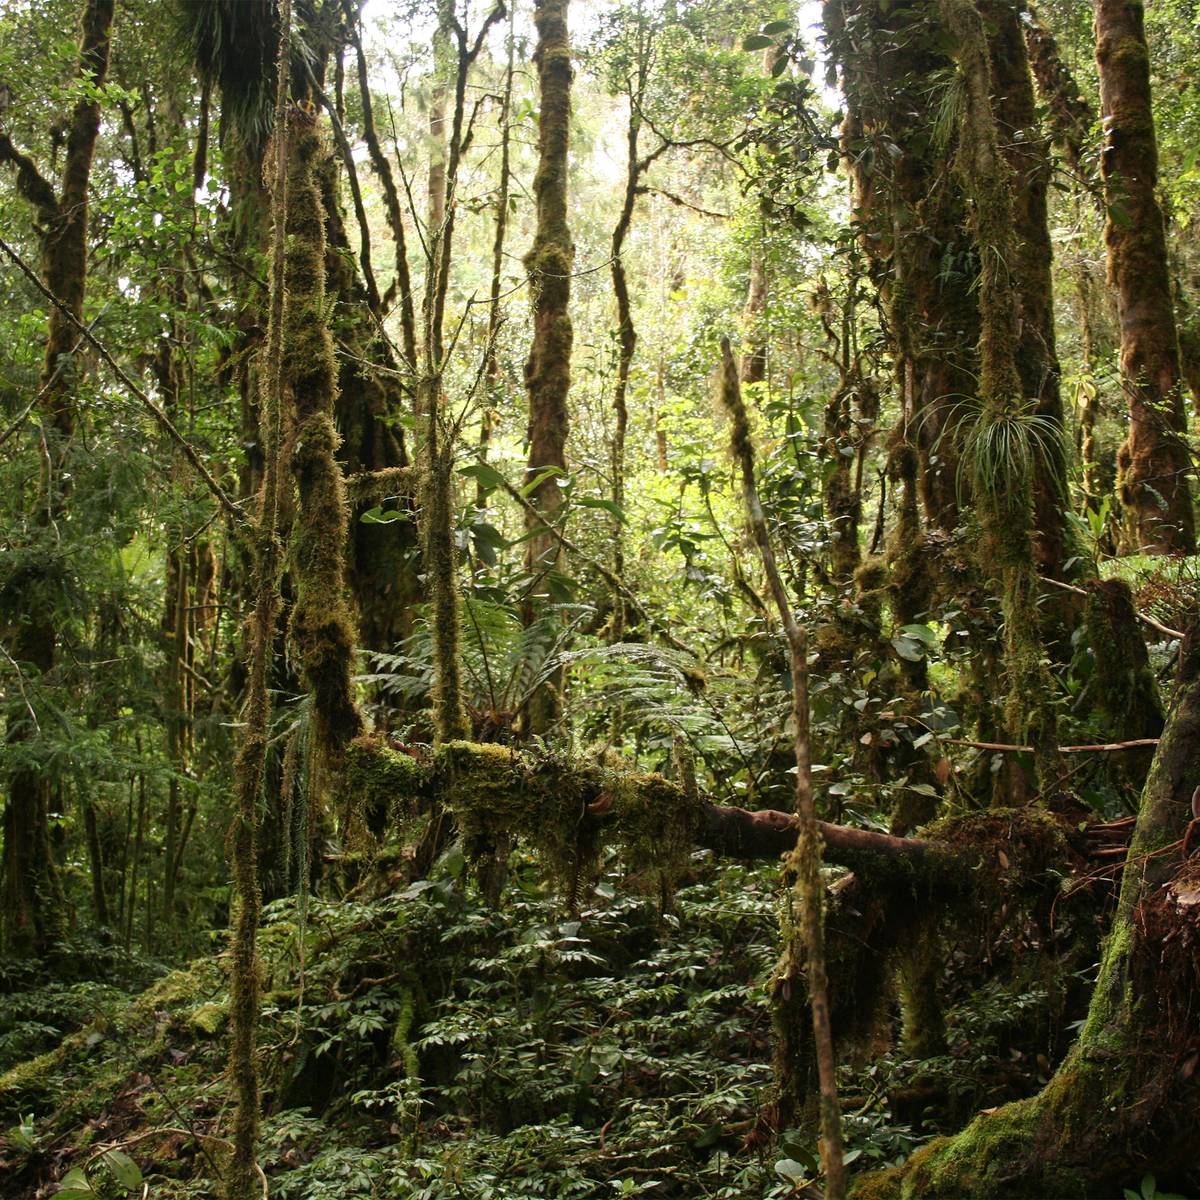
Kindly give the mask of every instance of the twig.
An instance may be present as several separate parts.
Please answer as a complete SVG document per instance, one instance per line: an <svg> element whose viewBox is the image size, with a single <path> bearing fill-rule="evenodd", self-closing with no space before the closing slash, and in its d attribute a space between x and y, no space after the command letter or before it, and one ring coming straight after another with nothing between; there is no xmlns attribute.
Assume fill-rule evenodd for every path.
<svg viewBox="0 0 1200 1200"><path fill-rule="evenodd" d="M706 217L723 220L730 220L730 214L720 211L707 209L691 202L665 189L649 185L640 185L637 189L638 193L644 195L657 195L675 205L695 212Z"/></svg>
<svg viewBox="0 0 1200 1200"><path fill-rule="evenodd" d="M1136 617L1146 625L1169 638L1181 641L1186 637L1183 632L1169 628L1148 615L1135 611ZM1039 576L1040 582L1086 598L1091 594L1088 590L1045 576Z"/></svg>
<svg viewBox="0 0 1200 1200"><path fill-rule="evenodd" d="M1058 753L1111 752L1134 748L1156 746L1160 743L1158 738L1144 738L1110 743L1067 746L1057 746ZM1009 744L947 738L942 740L948 744L990 751L1001 752L1034 753L1034 747L1026 745Z"/></svg>
<svg viewBox="0 0 1200 1200"><path fill-rule="evenodd" d="M18 690L29 714L35 731L40 735L41 731L39 722L35 711L25 691L23 676L19 665L13 658L6 647L0 642L0 651L15 670Z"/></svg>

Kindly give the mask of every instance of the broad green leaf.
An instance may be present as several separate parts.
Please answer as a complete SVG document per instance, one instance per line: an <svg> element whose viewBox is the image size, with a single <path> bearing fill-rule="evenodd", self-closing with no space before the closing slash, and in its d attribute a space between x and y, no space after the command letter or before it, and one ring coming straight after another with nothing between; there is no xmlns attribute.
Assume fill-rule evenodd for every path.
<svg viewBox="0 0 1200 1200"><path fill-rule="evenodd" d="M117 1182L129 1191L134 1191L141 1187L143 1180L142 1173L139 1167L129 1156L118 1150L110 1150L103 1155L102 1160Z"/></svg>
<svg viewBox="0 0 1200 1200"><path fill-rule="evenodd" d="M360 523L371 524L389 524L406 519L406 514L398 510L385 510L380 506L376 506L361 514Z"/></svg>
<svg viewBox="0 0 1200 1200"><path fill-rule="evenodd" d="M521 495L527 498L546 480L559 474L561 469L553 465L539 469L519 490Z"/></svg>
<svg viewBox="0 0 1200 1200"><path fill-rule="evenodd" d="M474 479L486 488L494 489L502 487L506 481L502 473L489 463L485 462L477 462L465 466L459 469L459 474Z"/></svg>
<svg viewBox="0 0 1200 1200"><path fill-rule="evenodd" d="M602 509L613 515L620 523L624 524L626 520L623 510L616 502L610 499L586 497L576 501L581 507Z"/></svg>

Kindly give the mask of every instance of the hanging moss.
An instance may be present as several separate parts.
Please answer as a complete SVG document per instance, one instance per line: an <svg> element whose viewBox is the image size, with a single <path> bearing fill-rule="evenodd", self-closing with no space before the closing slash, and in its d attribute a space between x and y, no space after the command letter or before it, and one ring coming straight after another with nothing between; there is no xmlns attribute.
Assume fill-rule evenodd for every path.
<svg viewBox="0 0 1200 1200"><path fill-rule="evenodd" d="M690 856L703 805L698 799L690 803L680 787L661 776L632 774L556 755L522 755L505 747L455 742L438 751L438 770L449 787L450 805L458 821L470 858L482 858L507 839L518 838L534 846L546 859L555 882L572 894L594 869L604 841L616 842L632 869L657 868L676 876ZM605 821L586 820L590 809L604 815Z"/></svg>
<svg viewBox="0 0 1200 1200"><path fill-rule="evenodd" d="M938 991L943 963L938 952L938 932L956 930L972 941L985 942L993 913L1007 904L1039 912L1058 894L1059 875L1071 855L1062 824L1052 815L1040 809L1020 808L947 817L921 831L923 836L950 848L928 860L839 855L853 870L828 888L826 915L830 1018L840 1058L874 1050L899 983L905 1042L915 1057L940 1053L945 1033ZM794 900L785 893L781 919L783 956L770 983L778 1080L777 1115L781 1129L812 1122L815 1067L805 1004L804 958L794 936Z"/></svg>
<svg viewBox="0 0 1200 1200"><path fill-rule="evenodd" d="M657 869L675 881L686 867L709 805L697 792L656 774L636 774L613 762L597 762L551 753L522 753L501 745L454 741L443 744L425 761L365 736L352 743L346 754L346 785L352 804L374 811L386 809L407 821L441 799L455 818L469 859L481 864L518 839L535 848L548 864L550 878L570 895L595 869L603 844L616 844L632 870Z"/></svg>
<svg viewBox="0 0 1200 1200"><path fill-rule="evenodd" d="M341 780L344 791L342 808L349 816L351 830L361 831L364 826L376 833L389 826L404 833L428 809L430 790L430 770L424 763L405 751L393 748L377 735L362 735L347 746Z"/></svg>
<svg viewBox="0 0 1200 1200"><path fill-rule="evenodd" d="M943 944L935 921L918 921L900 961L897 974L902 1026L901 1045L908 1057L922 1060L945 1054L947 1049L944 1012L939 993L939 985L944 969Z"/></svg>
<svg viewBox="0 0 1200 1200"><path fill-rule="evenodd" d="M437 753L435 769L460 830L468 859L477 863L494 857L497 847L519 837L535 847L544 857L555 883L573 895L581 875L592 866L598 849L594 830L583 829L587 807L601 793L600 769L583 767L553 755L538 757L522 755L506 747L457 741L444 744Z"/></svg>

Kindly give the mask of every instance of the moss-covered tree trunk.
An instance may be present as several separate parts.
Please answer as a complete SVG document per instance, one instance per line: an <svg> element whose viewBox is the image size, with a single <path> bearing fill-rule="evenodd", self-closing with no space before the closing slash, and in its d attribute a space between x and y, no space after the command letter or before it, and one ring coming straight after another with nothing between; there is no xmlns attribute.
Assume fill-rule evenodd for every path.
<svg viewBox="0 0 1200 1200"><path fill-rule="evenodd" d="M1039 128L1033 85L1022 25L1021 5L1010 0L987 0L979 6L988 26L994 112L1004 154L1012 179L1015 255L1010 265L1020 310L1015 351L1024 399L1034 401L1034 411L1049 423L1034 471L1034 547L1039 572L1060 579L1069 554L1068 502L1062 404L1053 307L1052 252L1047 200L1051 171L1048 141Z"/></svg>
<svg viewBox="0 0 1200 1200"><path fill-rule="evenodd" d="M336 325L349 352L339 358L335 392L335 418L340 437L337 459L351 481L346 576L357 613L361 648L389 653L410 630L412 610L420 595L414 525L411 521L363 522L361 516L373 508L411 508L412 494L407 447L397 419L408 403L395 356L379 331L380 312L373 311L367 289L354 271L339 196L333 155L322 155L317 172L325 219L326 290L336 304ZM407 318L401 313L407 343Z"/></svg>
<svg viewBox="0 0 1200 1200"><path fill-rule="evenodd" d="M533 336L525 371L529 402L528 439L528 477L538 481L530 497L540 517L529 516L528 566L533 573L555 569L560 552L558 540L548 533L534 533L543 523L555 521L562 499L556 471L540 477L547 467L566 471L566 442L569 425L568 397L573 336L569 305L574 252L567 211L572 69L568 27L568 0L537 0L534 14L538 40L535 55L539 84L539 160L534 182L537 224L533 246L525 260L533 295ZM553 718L557 702L547 689L532 701L528 724L531 729L544 728Z"/></svg>
<svg viewBox="0 0 1200 1200"><path fill-rule="evenodd" d="M611 275L617 311L616 337L618 354L613 403L614 420L611 452L612 498L619 509L624 505L625 456L629 416L627 404L631 370L639 336L634 323L623 250L631 227L643 166L639 153L639 140L642 120L640 111L641 95L645 85L646 54L640 53L636 70L628 82L630 101L626 132L627 163L622 206L613 232L611 246ZM622 580L625 574L624 541L621 519L616 518L613 530L613 571ZM619 641L624 632L626 616L624 599L618 592L611 597L614 613L612 637Z"/></svg>
<svg viewBox="0 0 1200 1200"><path fill-rule="evenodd" d="M1184 646L1174 703L1144 792L1115 916L1086 1021L1076 1046L1040 1094L982 1115L957 1136L935 1140L895 1171L865 1177L855 1193L862 1197L960 1198L1108 1196L1150 1171L1160 1178L1194 1165L1200 1155L1200 1072L1200 1031L1194 1014L1200 1009L1200 861L1182 858L1181 842L1192 815L1193 796L1200 773L1200 630L1194 626Z"/></svg>
<svg viewBox="0 0 1200 1200"><path fill-rule="evenodd" d="M47 433L38 511L45 526L52 525L63 512L70 478L61 471L77 423L75 384L79 367L73 356L78 339L75 322L82 320L87 271L89 210L88 190L101 113L98 91L107 76L115 0L89 0L83 11L78 73L81 90L67 126L66 151L59 195L31 160L0 131L0 163L15 166L17 190L33 207L41 228L43 281L67 312L51 306L38 403ZM7 949L17 953L42 953L62 929L63 904L49 836L50 782L36 766L22 765L9 776L4 818L3 890L3 927ZM10 653L22 668L44 678L55 666L58 645L52 590L29 601L14 630ZM21 701L11 711L7 725L9 742L28 740L36 731L34 719Z"/></svg>
<svg viewBox="0 0 1200 1200"><path fill-rule="evenodd" d="M282 565L279 519L284 398L284 334L286 317L287 235L289 138L287 129L291 57L291 0L280 0L272 142L269 148L272 225L267 336L260 373L263 450L263 478L258 518L253 532L254 602L246 639L246 688L240 744L234 763L235 808L226 841L232 876L229 1044L229 1070L234 1107L231 1161L223 1181L225 1200L251 1200L257 1186L256 1156L260 1119L260 1094L257 1047L261 984L257 937L262 907L258 858L261 807L267 773L271 708L268 686L275 655L275 637L280 608L279 581Z"/></svg>
<svg viewBox="0 0 1200 1200"><path fill-rule="evenodd" d="M1090 182L1084 160L1087 141L1095 120L1095 114L1072 75L1055 34L1030 5L1021 23L1031 68L1041 98L1047 109L1047 120L1051 133L1071 168L1081 179Z"/></svg>
<svg viewBox="0 0 1200 1200"><path fill-rule="evenodd" d="M326 313L326 215L318 173L326 152L314 118L299 108L289 111L285 286L283 345L283 385L291 416L286 448L298 496L291 559L295 593L288 633L312 700L312 719L322 762L336 768L346 745L362 731L362 721L354 699L351 674L356 632L347 594L345 556L348 543L347 503L342 472L336 457L340 442L334 423L338 373Z"/></svg>
<svg viewBox="0 0 1200 1200"><path fill-rule="evenodd" d="M951 67L937 23L913 9L866 0L827 0L824 11L831 55L840 67L847 108L842 147L853 185L853 202L871 282L878 288L887 313L902 415L893 438L893 464L916 488L928 525L949 532L959 523L958 450L961 400L974 392L974 349L978 334L978 313L968 272L969 252L963 236L962 195L942 167L943 154L928 96ZM908 580L923 608L931 583L923 555L912 553Z"/></svg>
<svg viewBox="0 0 1200 1200"><path fill-rule="evenodd" d="M1195 548L1194 518L1188 478L1190 462L1182 437L1186 429L1177 337L1162 212L1156 196L1158 169L1143 4L1138 0L1094 0L1096 51L1105 139L1101 161L1107 217L1105 233L1110 277L1117 293L1121 341L1121 371L1129 412L1129 433L1118 454L1120 496L1129 517L1134 547L1153 553L1192 553Z"/></svg>
<svg viewBox="0 0 1200 1200"><path fill-rule="evenodd" d="M984 24L972 0L940 0L942 20L955 45L958 64L960 128L954 167L972 204L970 227L979 260L978 288L980 316L978 405L969 453L984 541L981 564L999 577L1004 623L1008 723L1012 732L1035 746L1046 786L1055 767L1053 709L1049 703L1051 683L1044 660L1037 605L1039 588L1034 543L1037 464L1053 434L1031 417L1018 364L1021 346L1019 295L1011 265L1018 261L1018 249L1012 203L1013 177L1001 150L1001 138L992 107L993 81Z"/></svg>

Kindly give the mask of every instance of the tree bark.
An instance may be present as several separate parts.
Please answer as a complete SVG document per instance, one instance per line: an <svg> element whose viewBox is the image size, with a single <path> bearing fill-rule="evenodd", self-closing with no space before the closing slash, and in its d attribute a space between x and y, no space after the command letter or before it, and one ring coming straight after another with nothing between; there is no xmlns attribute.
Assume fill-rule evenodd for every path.
<svg viewBox="0 0 1200 1200"><path fill-rule="evenodd" d="M962 231L965 219L961 194L942 167L928 95L951 66L937 24L907 8L869 0L827 0L824 8L831 55L840 67L848 114L842 132L842 154L851 176L854 208L871 279L883 300L895 361L903 414L893 442L897 453L916 460L894 465L918 489L927 524L940 530L953 531L959 520L958 452L961 398L974 394L978 311L967 266L971 258Z"/></svg>
<svg viewBox="0 0 1200 1200"><path fill-rule="evenodd" d="M532 536L528 542L527 561L531 573L554 570L559 560L559 542L551 534L535 532L545 523L554 521L562 501L557 472L566 470L565 446L569 428L568 400L573 332L569 306L574 250L567 215L569 138L573 73L567 20L569 0L536 0L535 17L538 39L535 55L540 90L539 159L534 184L537 226L533 245L525 260L533 295L533 336L525 373L529 402L528 437L528 479L533 482L545 468L557 468L535 485L529 495L539 516L526 518ZM557 710L554 698L545 691L531 704L530 728L546 728ZM533 618L532 600L526 608L526 622Z"/></svg>
<svg viewBox="0 0 1200 1200"><path fill-rule="evenodd" d="M638 342L623 255L624 244L630 230L644 164L639 157L639 138L641 126L640 103L645 84L646 52L639 44L637 66L629 81L629 112L626 133L627 164L623 202L611 240L611 275L617 310L618 359L613 401L614 421L611 456L613 502L621 509L624 504L624 478L628 417L627 398L632 364ZM625 573L624 540L620 518L614 520L613 571L622 580ZM614 613L612 636L615 642L623 637L627 616L623 599L618 593L611 597Z"/></svg>
<svg viewBox="0 0 1200 1200"><path fill-rule="evenodd" d="M1167 256L1163 215L1155 193L1158 179L1157 149L1151 102L1149 60L1141 0L1094 0L1096 51L1105 138L1101 162L1107 218L1105 232L1110 278L1117 292L1121 343L1121 372L1130 418L1128 435L1118 454L1120 496L1128 515L1135 547L1150 553L1193 553L1196 545L1189 479L1190 463L1183 437L1186 431L1176 325Z"/></svg>
<svg viewBox="0 0 1200 1200"><path fill-rule="evenodd" d="M356 636L346 583L345 551L348 544L347 507L343 474L335 456L340 440L333 423L337 397L337 370L326 312L326 212L317 174L327 152L313 116L294 108L288 114L289 128L276 134L287 139L286 231L287 237L282 364L284 394L291 399L289 434L285 448L298 496L292 551L295 598L289 621L289 638L311 696L317 764L336 768L346 745L362 731L362 719L355 702L352 679L352 659Z"/></svg>

